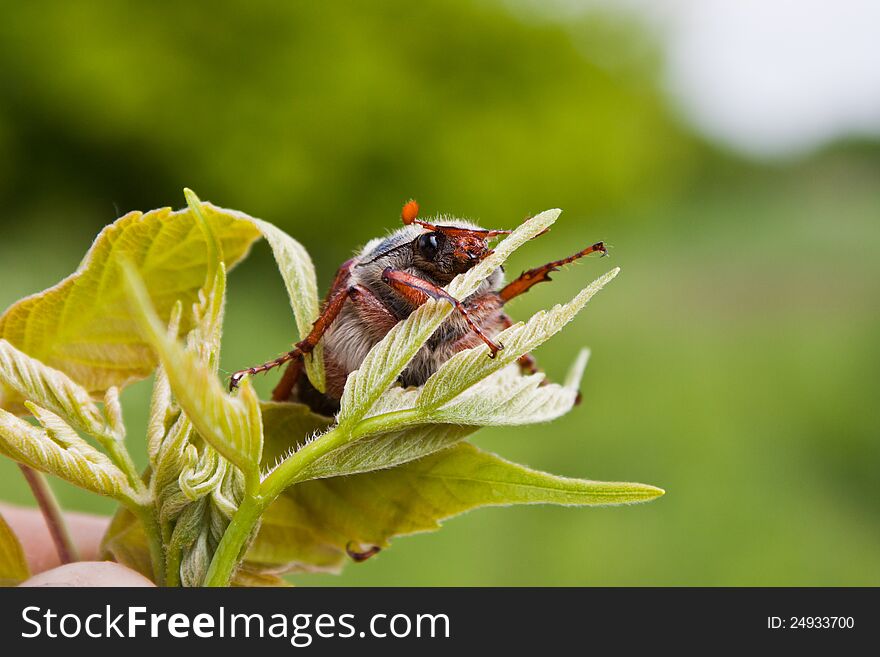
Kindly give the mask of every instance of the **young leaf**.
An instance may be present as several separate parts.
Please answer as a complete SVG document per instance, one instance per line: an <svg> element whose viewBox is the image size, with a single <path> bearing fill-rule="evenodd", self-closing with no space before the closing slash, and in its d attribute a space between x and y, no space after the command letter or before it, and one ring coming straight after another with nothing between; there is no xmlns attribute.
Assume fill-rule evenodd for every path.
<svg viewBox="0 0 880 657"><path fill-rule="evenodd" d="M113 432L103 415L86 390L62 372L47 366L17 349L4 339L0 339L0 383L10 388L23 398L34 402L63 417L76 429L93 436L110 436Z"/></svg>
<svg viewBox="0 0 880 657"><path fill-rule="evenodd" d="M164 368L160 365L156 372L149 410L149 417L147 429L147 451L151 467L155 472L158 455L164 440L170 428L169 423L173 421L172 412L172 393ZM177 335L183 306L178 302L172 309L168 329L169 338L174 339Z"/></svg>
<svg viewBox="0 0 880 657"><path fill-rule="evenodd" d="M126 265L123 270L133 312L146 339L158 355L177 401L201 436L223 456L241 469L252 483L257 483L259 475L258 467L262 448L262 426L258 399L249 381L243 382L236 397L227 395L214 373L194 352L184 349L178 341L169 337L163 324L152 307L147 292L134 269ZM218 275L223 275L223 266L218 269Z"/></svg>
<svg viewBox="0 0 880 657"><path fill-rule="evenodd" d="M353 474L391 467L422 457L456 443L475 431L474 427L439 424L424 424L393 431L388 431L347 443L312 462L299 472L296 481ZM320 438L320 432L332 425L332 419L312 413L307 406L293 403L263 402L262 407L264 422L264 468L270 471L281 461L287 458L304 444Z"/></svg>
<svg viewBox="0 0 880 657"><path fill-rule="evenodd" d="M388 431L347 443L312 462L298 473L296 481L353 474L392 467L427 455L455 444L475 431L475 427L440 424L423 424L394 431ZM305 405L293 403L262 402L261 406L264 423L264 447L263 468L270 471L281 461L287 458L304 444L320 438L320 433L332 424L332 419L314 413ZM382 400L396 396L392 394L383 396ZM391 389L390 394L400 389Z"/></svg>
<svg viewBox="0 0 880 657"><path fill-rule="evenodd" d="M157 451L152 463L152 474L150 481L153 497L161 522L171 522L191 500L182 492L178 481L181 473L187 462L187 454L192 434L192 424L187 416L181 412L168 431Z"/></svg>
<svg viewBox="0 0 880 657"><path fill-rule="evenodd" d="M0 513L0 587L15 586L30 577L30 572L21 546L16 536Z"/></svg>
<svg viewBox="0 0 880 657"><path fill-rule="evenodd" d="M539 311L526 322L517 324L499 334L496 339L506 347L493 358L488 358L487 347L477 347L457 353L443 364L427 381L417 403L420 409L434 409L448 402L491 374L516 361L520 356L537 348L570 322L592 297L619 273L619 268L615 268L599 278L584 289L569 304L557 305L548 311Z"/></svg>
<svg viewBox="0 0 880 657"><path fill-rule="evenodd" d="M544 374L525 376L520 375L517 365L512 365L473 386L444 406L430 413L430 421L482 426L501 425L519 425L546 422L557 418L569 412L575 404L578 394L577 383L572 386L563 386L556 384L546 384Z"/></svg>
<svg viewBox="0 0 880 657"><path fill-rule="evenodd" d="M442 424L424 424L393 431L388 431L350 442L311 463L299 473L295 481L301 481L363 473L390 468L421 458L454 445L476 431L477 427Z"/></svg>
<svg viewBox="0 0 880 657"><path fill-rule="evenodd" d="M118 388L112 385L106 392L104 396L104 412L107 419L108 427L113 438L118 441L124 441L126 433L123 417L123 413Z"/></svg>
<svg viewBox="0 0 880 657"><path fill-rule="evenodd" d="M123 501L135 501L135 493L130 489L126 476L106 456L87 443L68 425L61 418L50 411L28 402L26 404L43 428L37 427L0 408L0 450L15 460L43 472L53 474L82 488Z"/></svg>
<svg viewBox="0 0 880 657"><path fill-rule="evenodd" d="M312 462L298 472L295 481L360 473L391 467L420 458L456 443L483 425L504 424L510 425L548 421L568 412L575 403L588 352L583 350L572 367L564 387L554 384L542 385L543 375L522 377L513 365L481 382L442 408L413 419L411 427L401 422L396 429L370 434L358 440L347 442ZM304 405L286 403L264 403L264 467L270 470L282 460L289 457L304 443L320 439L320 432L331 425L332 419L314 414ZM420 391L414 388L404 389L396 387L388 390L371 410L370 417L402 410L412 410Z"/></svg>
<svg viewBox="0 0 880 657"><path fill-rule="evenodd" d="M23 352L66 374L90 392L102 394L111 386L120 387L149 375L155 366L153 351L144 342L129 312L116 259L122 257L133 263L148 289L151 300L161 318L167 322L172 306L180 299L186 308L196 301L205 280L207 261L205 238L189 209L173 212L166 208L145 213L133 212L121 218L101 232L75 273L55 286L16 303L0 317L0 336ZM202 209L221 243L227 267L231 267L245 256L259 234L248 217L203 203ZM10 409L17 397L6 392L2 404ZM188 331L192 319L185 317L181 327Z"/></svg>
<svg viewBox="0 0 880 657"><path fill-rule="evenodd" d="M647 501L663 494L661 489L642 484L600 482L560 477L526 468L482 451L467 443L459 443L452 447L394 468L345 477L336 477L300 483L288 489L264 514L260 531L247 556L248 561L264 565L288 564L295 567L331 569L342 565L348 545L386 547L392 537L437 529L442 520L481 506L521 504L598 505L622 504Z"/></svg>
<svg viewBox="0 0 880 657"><path fill-rule="evenodd" d="M219 487L227 472L228 462L218 456L217 451L207 446L201 452L194 463L192 468L185 468L181 471L178 481L182 492L191 500L196 500L209 494ZM190 445L190 449L195 450L195 446Z"/></svg>
<svg viewBox="0 0 880 657"><path fill-rule="evenodd" d="M419 350L452 311L449 302L429 300L392 329L381 341L372 348L358 370L348 376L341 401L341 408L338 420L340 426L350 427L367 415L379 398L394 382ZM551 226L561 212L555 209L546 211L524 222L496 247L491 254L471 269L455 278L446 289L456 299L464 299L475 291L484 279L505 261L513 251Z"/></svg>
<svg viewBox="0 0 880 657"><path fill-rule="evenodd" d="M510 365L480 381L440 408L422 409L417 406L421 389L391 387L373 407L367 419L373 418L378 422L385 415L389 425L399 428L414 424L443 423L478 426L505 425L519 425L550 421L570 411L577 401L578 389L590 351L582 350L567 376L565 385L547 383L543 373L523 377L517 365Z"/></svg>
<svg viewBox="0 0 880 657"><path fill-rule="evenodd" d="M253 223L269 243L286 287L300 338L304 339L312 329L312 325L319 315L319 303L316 274L313 264L305 248L294 239L270 223L257 219L252 219ZM314 387L321 392L326 390L322 342L305 358L305 366L308 378Z"/></svg>

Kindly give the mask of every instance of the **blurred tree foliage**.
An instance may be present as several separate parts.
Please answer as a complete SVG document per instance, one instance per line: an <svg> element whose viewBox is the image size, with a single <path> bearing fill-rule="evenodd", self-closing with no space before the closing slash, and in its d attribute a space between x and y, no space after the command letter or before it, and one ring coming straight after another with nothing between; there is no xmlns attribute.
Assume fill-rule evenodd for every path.
<svg viewBox="0 0 880 657"><path fill-rule="evenodd" d="M320 243L330 225L351 235L342 241L347 249L395 221L398 204L410 196L420 199L427 212L450 211L506 226L549 206L576 208L579 213L607 211L672 193L682 184L700 151L670 117L653 85L646 83L653 61L626 55L646 43L644 36L594 18L574 26L527 22L495 3L433 0L416 3L399 1L327 3L285 2L178 3L172 10L164 3L18 3L6 7L0 27L0 158L4 221L20 221L37 213L41 222L88 221L97 228L122 210L181 204L180 188L188 184L207 199L273 220L311 246ZM610 61L629 67L625 76L600 67Z"/></svg>

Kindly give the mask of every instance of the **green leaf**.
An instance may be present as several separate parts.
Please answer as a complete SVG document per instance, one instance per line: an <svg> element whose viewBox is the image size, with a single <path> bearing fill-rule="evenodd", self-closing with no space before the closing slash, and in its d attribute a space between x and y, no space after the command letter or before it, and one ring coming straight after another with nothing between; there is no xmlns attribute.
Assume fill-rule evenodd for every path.
<svg viewBox="0 0 880 657"><path fill-rule="evenodd" d="M321 433L333 424L333 419L313 412L307 405L297 403L264 401L261 405L261 413L263 421L264 443L262 459L264 468L270 469L305 443Z"/></svg>
<svg viewBox="0 0 880 657"><path fill-rule="evenodd" d="M539 311L526 322L517 324L505 330L495 338L506 347L493 358L488 358L488 347L481 346L459 352L446 361L427 381L418 400L418 407L422 409L434 409L448 402L493 373L514 362L521 356L535 349L559 331L577 315L590 299L619 273L619 268L615 268L602 276L584 289L568 304L558 305L547 311Z"/></svg>
<svg viewBox="0 0 880 657"><path fill-rule="evenodd" d="M130 510L124 507L119 507L101 541L101 558L105 560L113 560L140 573L149 579L154 579L154 575L148 545L148 540L141 523Z"/></svg>
<svg viewBox="0 0 880 657"><path fill-rule="evenodd" d="M281 577L271 572L263 572L243 566L237 569L230 584L233 587L246 587L250 588L267 587L277 587L288 588L294 586Z"/></svg>
<svg viewBox="0 0 880 657"><path fill-rule="evenodd" d="M394 468L345 477L336 477L300 483L288 489L264 514L260 531L247 556L248 561L264 565L287 565L292 568L313 569L334 569L343 564L347 545L386 547L392 537L437 529L442 520L478 507L517 504L551 504L585 506L620 504L648 501L664 493L661 489L643 484L600 482L555 476L512 463L465 443L460 444Z"/></svg>
<svg viewBox="0 0 880 657"><path fill-rule="evenodd" d="M457 443L476 431L475 427L441 424L424 424L381 433L349 443L315 460L302 470L294 481L301 481L363 473L389 468L427 456Z"/></svg>
<svg viewBox="0 0 880 657"><path fill-rule="evenodd" d="M517 365L512 365L473 386L444 406L431 412L429 416L431 421L481 426L504 425L520 425L551 421L569 412L577 401L579 376L574 386L563 386L556 384L547 384L544 374L522 376Z"/></svg>
<svg viewBox="0 0 880 657"><path fill-rule="evenodd" d="M377 344L371 349L358 370L348 376L341 401L341 408L338 421L340 426L350 427L367 415L381 396L395 381L413 357L452 311L451 305L445 301L428 300L406 319L400 322ZM447 287L447 291L456 299L464 299L475 291L486 277L504 262L513 251L551 226L559 216L560 210L547 210L526 221L498 245L490 255L474 267L454 279Z"/></svg>
<svg viewBox="0 0 880 657"><path fill-rule="evenodd" d="M49 367L15 348L6 340L0 338L0 383L15 391L22 398L36 403L65 418L75 429L94 436L112 436L114 432L86 389L82 387L61 371Z"/></svg>
<svg viewBox="0 0 880 657"><path fill-rule="evenodd" d="M147 430L147 451L151 467L155 470L158 456L164 440L176 415L173 409L172 393L164 368L160 365L156 372L150 403ZM172 309L168 330L169 339L177 336L182 309L182 305L178 302Z"/></svg>
<svg viewBox="0 0 880 657"><path fill-rule="evenodd" d="M476 430L472 427L438 424L426 424L394 431L390 431L347 443L310 463L297 476L296 481L353 474L392 467L420 458L458 442ZM312 413L306 405L290 403L263 402L262 407L264 422L264 466L270 470L297 449L317 436L332 423L332 419Z"/></svg>
<svg viewBox="0 0 880 657"><path fill-rule="evenodd" d="M204 236L190 209L174 212L167 208L146 213L132 212L108 226L100 233L76 272L55 286L16 303L0 317L0 336L23 352L66 374L90 392L102 394L112 386L122 387L151 373L156 363L153 352L144 341L128 309L117 261L120 256L134 264L160 317L166 322L173 306L180 299L187 308L196 301L206 278L207 254ZM245 256L259 234L247 216L203 203L202 209L221 243L226 265L230 268ZM5 408L12 408L17 396L6 392L0 404ZM181 327L188 331L192 320L185 316Z"/></svg>
<svg viewBox="0 0 880 657"><path fill-rule="evenodd" d="M28 401L26 405L43 427L37 427L0 408L0 450L15 460L40 471L55 475L82 488L126 502L136 501L136 495L130 488L126 477L107 456L97 450L85 441L57 415Z"/></svg>
<svg viewBox="0 0 880 657"><path fill-rule="evenodd" d="M578 389L590 352L586 349L581 351L567 376L565 385L548 383L543 373L523 377L517 365L512 364L480 381L441 407L424 409L417 407L421 389L392 387L375 404L366 419L372 419L376 422L401 428L409 424L442 423L478 426L531 424L553 420L570 411L577 401Z"/></svg>
<svg viewBox="0 0 880 657"><path fill-rule="evenodd" d="M249 380L244 380L236 397L226 394L216 375L193 351L184 349L178 341L168 336L166 328L153 308L144 286L133 267L124 265L125 279L133 312L147 341L156 351L177 401L201 436L223 456L241 469L253 486L259 482L259 462L262 449L262 425L258 400ZM217 276L222 276L225 269L221 265Z"/></svg>
<svg viewBox="0 0 880 657"><path fill-rule="evenodd" d="M20 542L1 514L0 515L0 587L15 586L30 577L30 572Z"/></svg>
<svg viewBox="0 0 880 657"><path fill-rule="evenodd" d="M287 290L299 335L301 341L310 333L313 324L319 316L319 302L315 269L310 257L303 246L287 234L270 223L257 219L251 219L253 223L269 243ZM315 388L322 392L326 391L322 342L320 341L313 351L305 357L305 366L308 377Z"/></svg>
<svg viewBox="0 0 880 657"><path fill-rule="evenodd" d="M570 411L577 398L579 385L589 351L583 350L574 363L564 386L544 383L544 375L522 376L516 366L510 366L476 385L447 405L430 413L402 423L398 428L370 434L360 439L346 442L311 462L298 472L293 482L360 473L392 467L426 456L463 440L480 426L495 425L518 425L552 420ZM312 441L321 439L321 431L332 425L332 419L314 414L304 405L285 403L266 403L262 405L264 416L264 466L271 470L300 447ZM412 411L420 389L395 387L388 390L373 407L370 418L402 410Z"/></svg>

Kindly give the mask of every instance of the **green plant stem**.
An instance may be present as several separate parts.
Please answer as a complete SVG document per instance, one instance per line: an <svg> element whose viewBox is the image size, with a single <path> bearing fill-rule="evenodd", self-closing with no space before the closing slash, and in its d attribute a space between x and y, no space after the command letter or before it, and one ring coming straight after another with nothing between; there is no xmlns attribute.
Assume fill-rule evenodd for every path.
<svg viewBox="0 0 880 657"><path fill-rule="evenodd" d="M72 563L79 560L79 556L65 520L60 506L45 476L41 473L23 464L18 464L35 498L44 518L62 564Z"/></svg>
<svg viewBox="0 0 880 657"><path fill-rule="evenodd" d="M260 494L271 502L288 487L296 482L301 472L315 461L349 442L365 435L378 433L392 429L396 430L420 421L422 412L417 409L404 409L370 417L349 428L345 426L338 426L309 443L278 465L263 481L260 487Z"/></svg>
<svg viewBox="0 0 880 657"><path fill-rule="evenodd" d="M146 493L146 487L128 451L122 442L114 438L104 441L104 445L108 452L111 459L125 474L133 490L140 494Z"/></svg>
<svg viewBox="0 0 880 657"><path fill-rule="evenodd" d="M132 499L127 502L127 506L140 520L147 539L155 583L160 586L165 585L166 575L165 552L161 529L152 502L150 493L138 471L124 443L115 437L107 435L102 442L112 460L125 474L133 491L136 495L136 499Z"/></svg>
<svg viewBox="0 0 880 657"><path fill-rule="evenodd" d="M166 573L164 585L170 587L179 587L181 582L180 577L181 553L181 549L173 549L168 551L166 558L166 562L165 569Z"/></svg>
<svg viewBox="0 0 880 657"><path fill-rule="evenodd" d="M234 515L221 540L211 562L205 581L205 586L217 587L228 586L234 571L242 557L248 540L252 535L261 515L282 492L297 481L300 474L311 464L350 441L365 435L402 427L419 422L420 411L416 409L406 409L370 417L358 423L352 428L338 426L303 447L281 463L263 480L257 495L246 497Z"/></svg>
<svg viewBox="0 0 880 657"><path fill-rule="evenodd" d="M147 539L155 583L160 586L165 585L167 574L165 552L161 528L159 524L149 491L137 469L123 441L114 436L104 436L102 442L111 459L125 474L132 489L137 497L127 501L127 506L137 516L141 523Z"/></svg>
<svg viewBox="0 0 880 657"><path fill-rule="evenodd" d="M143 505L130 505L130 510L137 516L141 523L147 539L155 583L159 586L164 586L166 569L165 564L165 554L160 527L153 507L149 504Z"/></svg>
<svg viewBox="0 0 880 657"><path fill-rule="evenodd" d="M234 571L242 557L248 541L257 525L261 516L271 501L259 496L245 498L242 502L225 532L214 554L203 584L209 587L221 587L229 585Z"/></svg>

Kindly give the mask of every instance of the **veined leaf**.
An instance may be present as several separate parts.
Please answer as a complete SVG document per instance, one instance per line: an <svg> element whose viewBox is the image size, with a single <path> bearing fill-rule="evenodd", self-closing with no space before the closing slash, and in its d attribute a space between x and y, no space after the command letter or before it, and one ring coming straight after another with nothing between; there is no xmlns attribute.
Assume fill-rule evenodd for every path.
<svg viewBox="0 0 880 657"><path fill-rule="evenodd" d="M310 257L302 245L283 231L269 223L258 219L251 220L269 243L287 290L298 331L301 341L309 334L319 314L319 301L315 269ZM308 377L315 388L322 392L326 390L322 344L320 341L315 349L305 357L305 366Z"/></svg>
<svg viewBox="0 0 880 657"><path fill-rule="evenodd" d="M20 542L1 514L0 515L0 587L15 586L30 577L30 572Z"/></svg>
<svg viewBox="0 0 880 657"><path fill-rule="evenodd" d="M587 352L583 350L574 364L565 386L546 382L543 374L521 376L517 365L513 364L481 381L442 407L430 413L430 421L480 426L503 425L519 425L545 422L558 418L571 410L577 400L579 383L586 363Z"/></svg>
<svg viewBox="0 0 880 657"><path fill-rule="evenodd" d="M114 433L98 407L92 400L87 390L60 371L47 366L17 349L4 339L0 339L0 383L15 391L22 398L31 401L63 417L76 429L93 436L110 436Z"/></svg>
<svg viewBox="0 0 880 657"><path fill-rule="evenodd" d="M158 456L163 442L170 428L170 422L174 420L172 413L172 392L164 368L160 365L156 372L150 403L147 430L147 451L151 467L155 472ZM182 305L178 302L172 309L168 329L169 338L173 339L177 336L180 319L182 312Z"/></svg>
<svg viewBox="0 0 880 657"><path fill-rule="evenodd" d="M570 411L576 400L588 352L584 349L574 364L564 386L553 384L543 385L543 375L523 377L513 365L481 382L445 406L416 419L414 423L349 442L315 460L298 473L296 481L355 474L393 467L428 455L461 441L480 426L525 424L552 420ZM320 439L320 431L330 426L333 420L314 414L304 405L284 403L264 403L264 467L272 468L306 442ZM371 415L413 409L419 389L390 388L371 410Z"/></svg>
<svg viewBox="0 0 880 657"><path fill-rule="evenodd" d="M506 346L495 358L488 358L488 349L484 345L459 352L449 359L428 379L418 400L418 407L422 409L433 409L445 404L491 374L516 361L520 356L537 348L570 322L595 294L619 273L619 268L615 268L602 276L584 289L568 304L558 305L547 311L539 311L526 322L517 324L505 330L495 338Z"/></svg>
<svg viewBox="0 0 880 657"><path fill-rule="evenodd" d="M214 373L194 352L184 349L178 341L169 337L163 324L152 307L147 292L134 269L129 266L123 266L131 305L145 338L157 352L177 402L205 441L244 472L251 482L257 482L259 462L262 449L262 425L258 398L249 381L243 381L236 398L227 394ZM223 266L218 269L218 275L223 275Z"/></svg>
<svg viewBox="0 0 880 657"><path fill-rule="evenodd" d="M150 481L154 502L162 522L171 522L191 500L184 495L178 482L181 472L187 463L187 451L192 433L192 424L187 416L181 413L167 432L153 460Z"/></svg>
<svg viewBox="0 0 880 657"><path fill-rule="evenodd" d="M347 443L341 447L316 460L301 471L296 481L302 481L364 473L394 467L426 456L447 448L461 441L476 431L478 427L447 424L422 424L393 431L388 431Z"/></svg>
<svg viewBox="0 0 880 657"><path fill-rule="evenodd" d="M133 263L148 289L151 300L161 318L167 322L172 307L180 299L188 309L205 283L207 257L205 238L189 209L174 212L166 208L145 213L132 212L106 227L98 236L76 272L53 287L17 302L0 317L0 336L21 351L66 374L91 393L102 393L112 386L120 387L149 375L156 363L152 350L143 340L129 311L116 260L120 256ZM259 234L247 216L203 203L202 208L222 245L226 265L230 268L245 256ZM2 406L9 409L18 396L5 391ZM191 325L191 318L185 316L181 327L187 331Z"/></svg>
<svg viewBox="0 0 880 657"><path fill-rule="evenodd" d="M440 424L423 424L377 434L347 443L310 463L297 477L297 481L353 474L393 467L446 448L463 439L475 431L475 427ZM264 448L263 467L269 470L304 444L320 437L320 432L332 425L332 419L313 413L306 405L291 403L263 402L261 406L264 422Z"/></svg>
<svg viewBox="0 0 880 657"><path fill-rule="evenodd" d="M444 519L481 506L522 504L597 505L623 504L646 501L663 494L661 489L643 484L600 482L554 476L509 462L466 443L460 444L394 468L345 477L336 477L300 483L288 489L265 513L260 531L247 556L248 561L266 565L289 564L293 567L329 569L338 568L345 559L346 546L350 544L383 547L395 536L435 530Z"/></svg>
<svg viewBox="0 0 880 657"><path fill-rule="evenodd" d="M341 401L341 409L337 420L341 426L351 426L368 414L381 395L391 386L419 350L452 311L451 305L444 301L428 300L406 319L399 323L377 344L371 349L358 370L348 376ZM524 222L499 244L489 256L468 271L456 277L447 287L447 291L456 299L464 299L475 291L484 279L505 261L513 251L551 226L560 214L560 210L555 209L546 211Z"/></svg>
<svg viewBox="0 0 880 657"><path fill-rule="evenodd" d="M512 364L480 381L440 408L424 410L417 407L421 389L392 387L375 404L367 418L372 418L401 411L414 412L402 422L398 419L392 418L391 422L402 428L408 425L428 423L440 423L479 426L531 424L553 420L569 412L576 402L578 395L578 389L590 352L584 348L573 364L564 385L547 383L544 374L522 376L518 366Z"/></svg>
<svg viewBox="0 0 880 657"><path fill-rule="evenodd" d="M61 418L50 411L28 402L27 406L43 427L37 427L0 408L0 449L15 460L43 472L53 474L82 488L123 501L135 500L135 495L129 486L126 476L103 454L87 443L68 425Z"/></svg>

